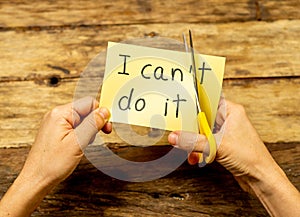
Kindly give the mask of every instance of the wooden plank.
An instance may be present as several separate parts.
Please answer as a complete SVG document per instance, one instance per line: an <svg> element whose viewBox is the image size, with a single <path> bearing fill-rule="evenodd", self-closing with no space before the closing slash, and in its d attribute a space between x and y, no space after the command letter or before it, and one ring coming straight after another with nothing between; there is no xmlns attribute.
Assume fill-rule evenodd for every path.
<svg viewBox="0 0 300 217"><path fill-rule="evenodd" d="M227 0L220 1L216 0L209 0L204 2L195 0L191 0L188 2L181 0L174 1L170 0L147 1L135 0L122 0L110 1L92 0L71 2L66 0L54 1L40 1L37 3L29 0L23 1L16 0L10 1L2 0L0 10L1 17L0 20L0 27L28 27L35 26L39 27L54 26L98 25L111 25L134 24L165 23L208 23L242 21L292 19L300 19L298 11L300 1L294 0L283 1L279 2L275 0L266 1L242 0L241 1Z"/></svg>
<svg viewBox="0 0 300 217"><path fill-rule="evenodd" d="M67 83L63 82L60 86L55 88L40 84L36 84L31 81L23 82L1 83L0 89L2 101L0 108L0 130L1 128L0 139L1 143L10 146L27 146L32 143L41 120L46 112L54 107L55 105L64 104L72 101L76 81L68 82Z"/></svg>
<svg viewBox="0 0 300 217"><path fill-rule="evenodd" d="M14 1L2 1L0 12L1 14L0 27L54 26L77 25L109 25L132 24L167 23L174 23L183 21L187 23L214 22L247 21L256 19L256 6L254 1L243 0L238 2L231 0L220 1L212 0L203 2L195 0L187 2L183 0L172 1L172 0L145 1L137 0L120 0L112 1L90 0L78 2L74 2L63 0L53 2L43 0L38 3L26 0L27 1L12 0Z"/></svg>
<svg viewBox="0 0 300 217"><path fill-rule="evenodd" d="M261 137L266 142L286 142L299 141L300 137L295 134L299 134L300 126L297 124L300 123L300 116L299 109L297 109L297 105L300 99L300 95L295 93L300 92L300 79L287 78L289 79L265 79L261 80L257 79L243 80L233 80L224 82L224 92L225 98L230 99L230 100L244 105L247 112L250 118Z"/></svg>
<svg viewBox="0 0 300 217"><path fill-rule="evenodd" d="M60 77L78 77L80 72L84 69L88 62L100 52L105 50L107 45L107 41L116 41L116 42L153 35L160 36L182 41L181 36L181 32L186 32L189 28L193 30L196 49L206 54L226 56L227 60L225 78L266 77L291 76L300 76L300 55L299 50L300 20L290 21L286 20L269 23L263 22L229 23L223 24L192 24L187 26L186 24L164 24L120 26L70 29L16 32L14 31L0 32L0 81L27 80L42 80L46 77L50 77L54 74Z"/></svg>
<svg viewBox="0 0 300 217"><path fill-rule="evenodd" d="M272 21L282 19L299 19L300 15L298 11L300 4L298 0L279 1L273 0L269 1L257 0L259 1L255 1L255 2L257 6L256 18L259 20L265 20Z"/></svg>
<svg viewBox="0 0 300 217"><path fill-rule="evenodd" d="M255 79L235 80L224 80L224 94L226 98L244 105L252 121L262 138L266 142L276 142L280 141L289 142L295 142L300 141L299 129L300 119L298 104L300 100L299 90L300 84L300 78L295 79L265 79L259 80ZM33 141L40 122L44 114L53 107L62 104L71 102L73 99L75 88L77 84L77 79L65 79L56 87L51 87L44 84L37 84L31 81L13 82L7 82L1 83L0 90L0 147L13 147L26 146L30 145ZM88 84L81 95L92 95L93 91L89 91L88 87L93 86ZM114 136L110 136L108 141L113 143L120 141ZM98 82L94 86L98 88Z"/></svg>
<svg viewBox="0 0 300 217"><path fill-rule="evenodd" d="M99 171L84 158L72 175L44 199L41 205L32 216L88 216L92 215L111 216L202 216L266 216L267 213L257 199L243 192L229 172L216 163L200 169L196 166L190 166L185 163L176 170L167 176L160 179L142 183L125 182L110 177ZM268 144L267 146L278 163L284 170L291 181L299 190L300 186L300 169L299 165L300 143L279 143L277 144ZM17 149L0 149L0 156L1 160L0 169L0 176L2 177L0 185L0 198L7 189L20 171L28 151L27 147ZM133 153L143 156L144 160L149 159L149 153L155 156L164 151L165 147L152 147ZM133 149L126 149L126 155L135 150Z"/></svg>

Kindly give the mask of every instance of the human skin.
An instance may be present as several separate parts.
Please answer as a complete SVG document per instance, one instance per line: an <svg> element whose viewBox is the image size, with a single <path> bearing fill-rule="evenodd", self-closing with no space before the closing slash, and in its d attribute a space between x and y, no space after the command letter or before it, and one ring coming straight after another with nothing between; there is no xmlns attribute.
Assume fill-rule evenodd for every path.
<svg viewBox="0 0 300 217"><path fill-rule="evenodd" d="M111 123L108 122L110 114L108 110L104 108L98 108L98 101L88 97L66 105L56 107L45 115L34 143L31 149L21 172L0 202L0 216L29 216L35 209L46 195L59 183L69 176L74 170L82 158L84 149L93 139L98 131L101 130L106 133L110 133L112 129Z"/></svg>
<svg viewBox="0 0 300 217"><path fill-rule="evenodd" d="M31 149L24 166L19 175L0 202L0 216L29 216L35 209L46 195L59 183L69 176L75 169L83 155L84 148L92 141L99 129L106 133L111 133L112 125L108 121L110 112L104 108L98 108L98 102L90 98L84 98L74 103L57 107L45 115L35 141ZM298 191L289 181L284 173L271 156L249 120L242 106L223 100L222 106L226 106L226 113L219 115L217 121L222 127L223 137L217 151L216 160L232 173L243 189L256 195L272 216L300 216L300 211L297 206L300 202L300 195ZM197 134L185 133L177 131L170 134L168 138L170 143L184 149L190 149L191 144L194 151L189 154L188 160L192 165L198 162L199 154L207 148L207 140L205 136Z"/></svg>
<svg viewBox="0 0 300 217"><path fill-rule="evenodd" d="M291 183L283 171L274 160L248 118L243 106L224 100L222 106L226 106L226 111L218 117L219 121L224 122L222 128L222 139L220 145L217 150L216 157L216 161L230 171L234 177L245 191L255 194L262 203L271 216L284 216L295 217L300 216L300 193ZM196 164L199 160L199 154L207 149L208 144L205 136L197 134L188 134L188 138L184 132L175 131L170 134L168 139L171 144L186 150L191 148L187 144L193 145L194 151L189 154L188 160L190 164ZM190 141L195 141L194 144Z"/></svg>

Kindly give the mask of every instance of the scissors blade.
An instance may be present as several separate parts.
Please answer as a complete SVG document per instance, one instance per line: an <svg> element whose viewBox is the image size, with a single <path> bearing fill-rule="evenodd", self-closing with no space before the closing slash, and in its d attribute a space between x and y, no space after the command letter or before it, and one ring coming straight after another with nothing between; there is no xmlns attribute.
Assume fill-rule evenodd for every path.
<svg viewBox="0 0 300 217"><path fill-rule="evenodd" d="M188 45L187 42L186 37L184 33L182 33L183 40L186 53L190 52L189 51Z"/></svg>
<svg viewBox="0 0 300 217"><path fill-rule="evenodd" d="M198 114L201 110L199 103L199 99L198 95L199 93L197 81L196 66L195 56L193 42L192 37L192 33L190 29L189 32L190 46L192 62L192 67L194 83L196 94L196 102L197 112Z"/></svg>
<svg viewBox="0 0 300 217"><path fill-rule="evenodd" d="M192 65L194 82L196 94L196 105L198 113L198 115L197 115L200 133L205 135L206 136L208 140L209 146L210 147L208 156L204 156L204 154L203 153L199 153L199 164L198 162L199 167L201 167L208 163L211 163L215 159L217 146L214 137L210 128L208 124L207 119L205 113L201 111L199 99L199 93L196 70L196 62L193 44L191 30L189 30L190 45L192 60ZM186 47L188 45L184 36L184 41Z"/></svg>

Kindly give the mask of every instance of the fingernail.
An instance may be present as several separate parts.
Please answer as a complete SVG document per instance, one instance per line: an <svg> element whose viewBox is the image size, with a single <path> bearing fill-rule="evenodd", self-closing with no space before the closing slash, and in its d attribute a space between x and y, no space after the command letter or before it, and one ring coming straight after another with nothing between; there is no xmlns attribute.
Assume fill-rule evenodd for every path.
<svg viewBox="0 0 300 217"><path fill-rule="evenodd" d="M168 137L168 140L170 144L175 145L177 144L178 139L178 135L174 133L170 133Z"/></svg>
<svg viewBox="0 0 300 217"><path fill-rule="evenodd" d="M99 110L99 114L101 115L103 119L108 120L110 116L110 113L108 109L104 107L101 107Z"/></svg>

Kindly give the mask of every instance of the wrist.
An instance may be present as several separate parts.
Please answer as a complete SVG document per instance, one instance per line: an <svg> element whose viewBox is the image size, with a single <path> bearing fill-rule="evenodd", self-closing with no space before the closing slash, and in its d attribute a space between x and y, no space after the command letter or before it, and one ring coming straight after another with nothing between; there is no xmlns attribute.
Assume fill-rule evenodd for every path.
<svg viewBox="0 0 300 217"><path fill-rule="evenodd" d="M248 167L248 172L244 180L246 184L250 187L251 191L259 197L260 196L266 197L274 194L274 189L282 185L282 183L286 183L289 182L288 178L284 172L276 162L267 149L263 142L259 139L256 144L260 144L260 149L258 150L260 153L251 163L251 167Z"/></svg>
<svg viewBox="0 0 300 217"><path fill-rule="evenodd" d="M270 197L275 194L280 189L283 184L289 182L289 181L285 174L278 165L273 166L275 167L269 168L261 168L261 170L257 170L257 172L253 179L248 179L248 184L252 190L256 195L258 198L262 197L267 198L265 197Z"/></svg>
<svg viewBox="0 0 300 217"><path fill-rule="evenodd" d="M42 179L42 176L35 176L37 175L29 176L31 175L26 173L22 171L21 172L7 192L2 199L0 205L0 215L17 216L29 216L33 212L49 191L51 191L54 185L50 185L46 180Z"/></svg>
<svg viewBox="0 0 300 217"><path fill-rule="evenodd" d="M300 195L298 191L292 184L287 177L281 168L275 163L273 166L259 171L254 179L248 179L248 184L251 189L264 206L271 216L299 216L300 211L297 207L300 201Z"/></svg>
<svg viewBox="0 0 300 217"><path fill-rule="evenodd" d="M33 174L31 175L25 172L21 171L21 172L15 181L14 184L20 188L23 188L25 192L29 191L33 193L30 194L36 195L43 194L47 194L55 185L52 181L47 178L42 176L42 175L37 174Z"/></svg>

